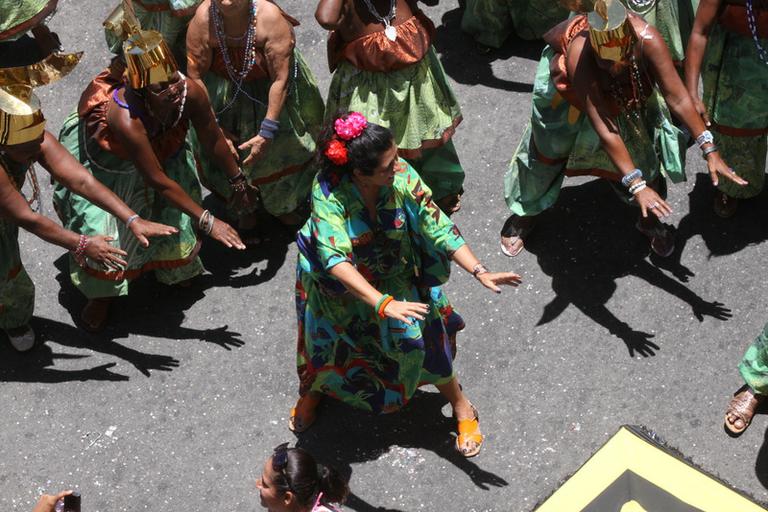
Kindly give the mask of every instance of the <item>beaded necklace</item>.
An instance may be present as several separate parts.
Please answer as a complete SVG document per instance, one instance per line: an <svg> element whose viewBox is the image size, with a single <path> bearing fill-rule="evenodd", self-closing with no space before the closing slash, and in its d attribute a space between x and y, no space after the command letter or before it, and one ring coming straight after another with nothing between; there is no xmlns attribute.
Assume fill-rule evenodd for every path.
<svg viewBox="0 0 768 512"><path fill-rule="evenodd" d="M768 64L768 53L761 44L758 35L757 24L753 4L753 0L747 0L746 4L747 18L748 24L757 50L760 58L765 64Z"/></svg>
<svg viewBox="0 0 768 512"><path fill-rule="evenodd" d="M390 8L388 14L385 16L381 16L372 4L370 0L364 0L364 1L370 14L380 22L384 24L385 28L384 33L389 40L395 42L397 35L397 30L392 24L396 17L396 0L390 0Z"/></svg>
<svg viewBox="0 0 768 512"><path fill-rule="evenodd" d="M40 190L39 185L34 167L34 164L30 164L26 170L26 173L29 178L30 185L32 190L32 196L29 200L21 190L21 187L14 177L11 171L14 167L19 168L20 164L8 160L5 154L0 153L0 163L5 169L8 177L12 185L24 198L31 209L37 213L40 209Z"/></svg>
<svg viewBox="0 0 768 512"><path fill-rule="evenodd" d="M640 119L640 114L645 102L645 92L639 67L635 55L630 56L630 83L632 91L631 97L627 97L621 84L614 80L611 84L611 92L622 113L626 114L638 120Z"/></svg>
<svg viewBox="0 0 768 512"><path fill-rule="evenodd" d="M210 7L210 13L214 23L215 34L218 46L230 80L234 85L234 92L232 96L225 106L216 113L219 114L231 108L234 103L241 92L253 101L257 101L245 92L242 87L245 79L255 64L256 58L255 33L255 20L257 12L258 0L251 0L250 6L248 27L245 34L240 37L245 39L244 55L245 56L241 70L236 70L230 56L228 46L226 42L227 37L223 25L223 20L216 1L212 1Z"/></svg>

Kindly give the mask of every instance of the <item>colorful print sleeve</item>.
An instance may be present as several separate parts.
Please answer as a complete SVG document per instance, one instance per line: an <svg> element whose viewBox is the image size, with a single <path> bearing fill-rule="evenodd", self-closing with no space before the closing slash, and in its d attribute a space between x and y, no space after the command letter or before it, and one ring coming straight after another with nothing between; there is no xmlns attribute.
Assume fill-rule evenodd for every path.
<svg viewBox="0 0 768 512"><path fill-rule="evenodd" d="M431 189L421 179L417 172L406 161L400 160L400 172L403 179L398 180L403 190L407 207L413 212L418 219L420 234L440 252L450 255L463 246L465 242L457 227L437 206L433 201Z"/></svg>
<svg viewBox="0 0 768 512"><path fill-rule="evenodd" d="M352 244L346 228L346 216L344 208L338 199L331 193L326 197L319 187L315 187L312 199L312 218L313 230L312 235L314 239L318 257L323 267L327 271L336 265L343 262L352 262Z"/></svg>

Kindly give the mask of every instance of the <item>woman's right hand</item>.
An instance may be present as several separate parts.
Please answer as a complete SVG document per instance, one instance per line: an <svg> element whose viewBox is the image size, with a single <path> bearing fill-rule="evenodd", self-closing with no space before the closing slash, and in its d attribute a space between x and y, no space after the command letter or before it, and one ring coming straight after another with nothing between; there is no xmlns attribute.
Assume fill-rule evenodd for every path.
<svg viewBox="0 0 768 512"><path fill-rule="evenodd" d="M694 108L701 117L707 128L711 127L711 122L708 114L705 105L699 96L698 93L694 94L689 93L693 102Z"/></svg>
<svg viewBox="0 0 768 512"><path fill-rule="evenodd" d="M398 320L408 325L412 325L413 319L424 320L426 314L428 314L430 308L427 304L393 300L387 304L384 310L384 316Z"/></svg>
<svg viewBox="0 0 768 512"><path fill-rule="evenodd" d="M100 263L109 268L118 270L127 266L127 262L120 257L127 257L127 252L110 244L114 239L110 236L99 235L90 237L88 243L84 251L85 256L96 262Z"/></svg>
<svg viewBox="0 0 768 512"><path fill-rule="evenodd" d="M243 251L246 248L235 229L225 222L219 219L213 219L213 226L209 236L223 244L229 248L235 248Z"/></svg>
<svg viewBox="0 0 768 512"><path fill-rule="evenodd" d="M642 215L644 218L648 216L649 211L656 215L660 220L672 213L672 210L669 204L660 197L657 192L647 185L644 189L635 194L635 199L640 207Z"/></svg>
<svg viewBox="0 0 768 512"><path fill-rule="evenodd" d="M42 495L35 506L32 512L54 512L57 502L61 500L66 496L72 494L71 490L61 492L56 495Z"/></svg>

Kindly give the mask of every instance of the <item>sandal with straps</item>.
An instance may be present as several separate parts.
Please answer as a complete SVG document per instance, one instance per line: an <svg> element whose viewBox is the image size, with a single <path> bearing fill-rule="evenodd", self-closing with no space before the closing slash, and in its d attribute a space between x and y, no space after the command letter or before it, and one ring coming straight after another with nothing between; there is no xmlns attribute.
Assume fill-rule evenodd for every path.
<svg viewBox="0 0 768 512"><path fill-rule="evenodd" d="M300 397L296 403L295 407L291 408L290 415L288 422L288 427L291 432L298 434L307 431L314 423L317 417L315 410L319 401L319 397L312 408L311 416L307 414L306 400L315 400L305 395Z"/></svg>
<svg viewBox="0 0 768 512"><path fill-rule="evenodd" d="M742 386L734 395L729 404L724 417L724 427L731 433L737 436L743 433L751 423L753 417L764 396L755 394L746 386ZM731 416L743 422L743 428L736 427L735 422L730 421Z"/></svg>
<svg viewBox="0 0 768 512"><path fill-rule="evenodd" d="M674 231L667 225L660 222L651 228L645 227L639 219L635 226L637 230L650 239L652 251L660 257L665 258L671 256L675 250L675 242Z"/></svg>
<svg viewBox="0 0 768 512"><path fill-rule="evenodd" d="M530 233L534 226L536 217L532 216L520 216L513 213L505 222L500 233L500 237L501 250L504 255L510 257L514 257L520 254L524 248L524 239Z"/></svg>
<svg viewBox="0 0 768 512"><path fill-rule="evenodd" d="M474 405L470 403L474 416L472 419L457 420L458 426L458 434L455 443L455 448L458 453L467 458L474 457L480 453L484 439L479 427L479 415L477 410ZM466 445L470 442L474 442L475 446L469 450Z"/></svg>

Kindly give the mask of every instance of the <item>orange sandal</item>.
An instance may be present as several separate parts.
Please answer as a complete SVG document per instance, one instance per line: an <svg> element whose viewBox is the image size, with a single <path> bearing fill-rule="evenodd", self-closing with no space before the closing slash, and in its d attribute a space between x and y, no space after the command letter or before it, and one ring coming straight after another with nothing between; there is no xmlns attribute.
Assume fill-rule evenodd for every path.
<svg viewBox="0 0 768 512"><path fill-rule="evenodd" d="M475 406L470 404L474 414L474 418L470 419L458 420L458 435L455 442L455 450L466 458L474 457L480 453L484 439L479 427L479 415ZM474 448L467 448L467 444L472 442L475 444Z"/></svg>
<svg viewBox="0 0 768 512"><path fill-rule="evenodd" d="M306 414L307 412L307 406L305 405L310 398L306 396L302 396L298 400L295 407L291 409L288 424L289 430L294 433L301 433L306 431L314 424L317 415L314 412L319 402L319 398L315 401L314 405L311 409L311 415Z"/></svg>

